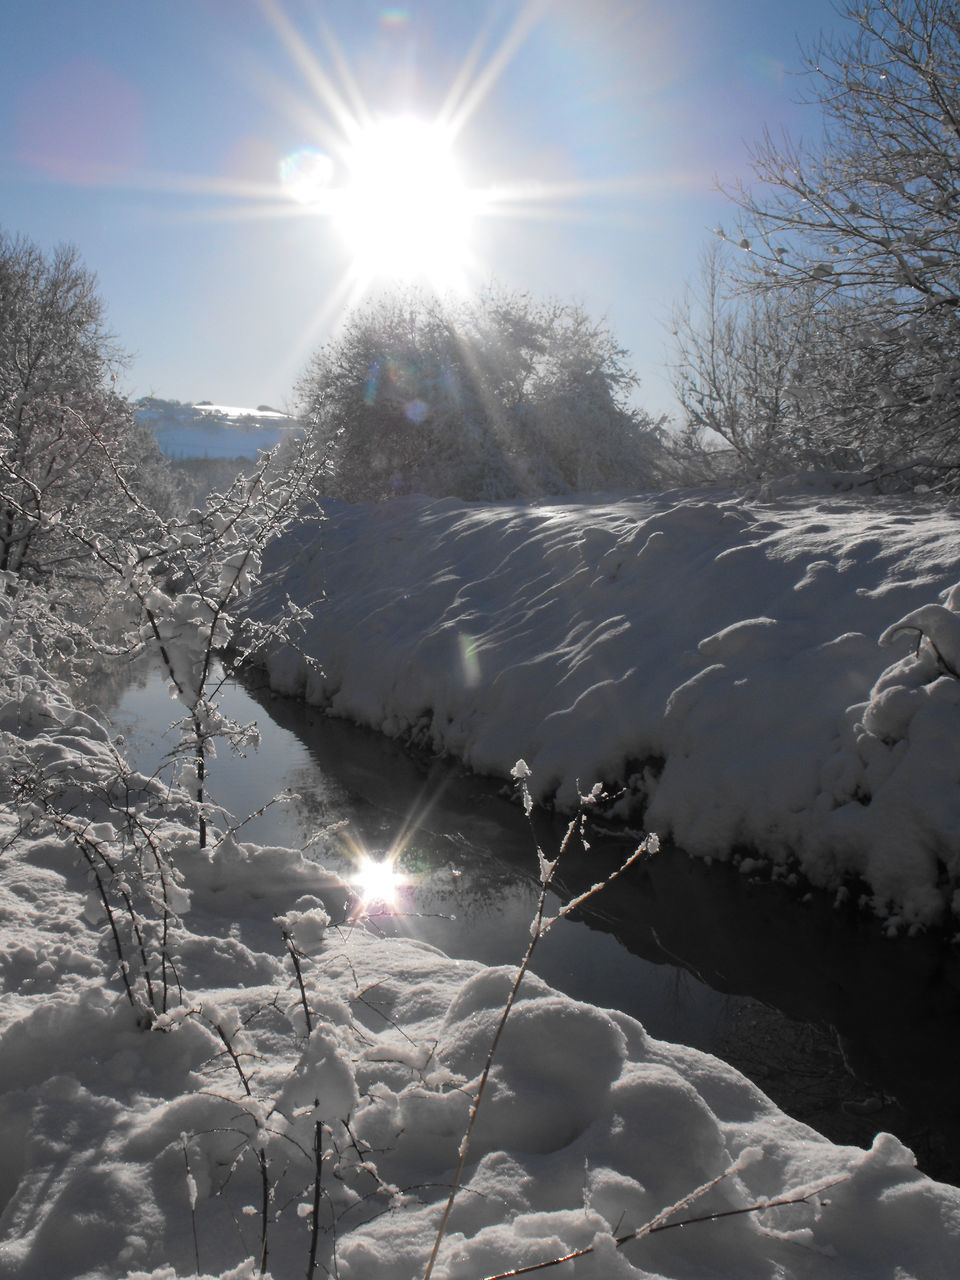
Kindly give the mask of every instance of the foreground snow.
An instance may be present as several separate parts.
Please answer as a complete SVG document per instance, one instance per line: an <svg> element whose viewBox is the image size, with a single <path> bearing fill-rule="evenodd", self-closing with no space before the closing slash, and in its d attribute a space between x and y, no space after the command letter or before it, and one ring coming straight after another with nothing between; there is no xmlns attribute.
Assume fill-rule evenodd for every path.
<svg viewBox="0 0 960 1280"><path fill-rule="evenodd" d="M516 972L455 960L418 941L376 938L353 914L346 885L297 852L218 839L199 849L182 795L128 769L104 730L40 670L27 634L0 664L0 1268L4 1280L167 1280L335 1275L345 1280L415 1280L425 1274L461 1150L465 1175L437 1255L436 1280L478 1280L578 1253L554 1274L601 1278L781 1277L787 1280L948 1280L960 1253L960 1190L921 1176L901 1142L881 1133L868 1150L835 1145L782 1113L737 1071L704 1053L655 1041L630 1017L571 1000L527 975L509 1016L467 1148L468 1117ZM918 850L949 865L954 776L940 758L955 732L958 610L935 599L956 569L958 543L950 517L917 507L824 502L769 507L688 499L613 507L492 510L422 502L336 512L327 529L330 603L310 639L330 646L326 683L280 654L273 677L389 729L457 746L476 766L508 770L522 748L535 758L534 783L572 798L574 773L615 777L631 754L665 755L663 769L631 765L664 817L672 770L705 771L689 821L727 830L712 798L727 795L746 833L766 814L770 847L799 831L800 843L855 803L868 823L899 822ZM918 657L893 664L865 630L925 637ZM934 901L921 857L901 877L906 912ZM317 587L317 564L309 549L285 576L297 597ZM739 766L770 790L762 805L737 786ZM890 850L864 876L896 873ZM797 774L794 805L775 807ZM793 716L800 746L782 733Z"/></svg>
<svg viewBox="0 0 960 1280"><path fill-rule="evenodd" d="M960 576L960 522L953 508L921 501L812 491L766 498L694 493L536 506L486 506L413 498L377 505L328 504L321 540L305 546L293 536L276 551L274 592L262 606L270 614L287 593L298 603L319 602L301 648L322 661L321 673L289 649L268 657L273 687L330 708L330 712L459 756L477 771L505 776L519 755L531 765L536 796L573 806L578 786L598 779L627 788L618 810L702 857L761 856L786 875L798 866L814 884L860 896L895 929L960 916L960 787L955 762L960 714L960 603L944 595Z"/></svg>
<svg viewBox="0 0 960 1280"><path fill-rule="evenodd" d="M0 866L1 955L6 994L0 1009L0 1272L7 1280L167 1280L199 1274L237 1280L258 1274L263 1260L273 1277L305 1276L313 1247L319 1273L351 1280L412 1280L424 1273L480 1074L515 972L458 961L416 941L375 938L359 924L329 922L343 904L343 886L295 853L225 843L209 854L171 819L163 832L183 874L184 921L172 942L180 990L149 1031L117 990L108 936L69 849L36 826L8 850ZM586 1250L557 1274L597 1277L771 1276L847 1280L889 1276L947 1278L960 1249L960 1191L921 1176L898 1140L880 1134L869 1151L835 1146L785 1115L740 1074L708 1055L653 1040L630 1017L575 1002L528 975L501 1041L468 1152L466 1173L433 1274L449 1279L487 1276ZM6 752L26 750L73 787L117 776L105 734L65 699L39 685L17 706L7 701L2 722ZM281 942L281 925L299 946L302 991ZM150 784L133 774L123 786L149 794ZM5 809L2 834L7 844L17 820ZM669 1224L723 1214L680 1231Z"/></svg>

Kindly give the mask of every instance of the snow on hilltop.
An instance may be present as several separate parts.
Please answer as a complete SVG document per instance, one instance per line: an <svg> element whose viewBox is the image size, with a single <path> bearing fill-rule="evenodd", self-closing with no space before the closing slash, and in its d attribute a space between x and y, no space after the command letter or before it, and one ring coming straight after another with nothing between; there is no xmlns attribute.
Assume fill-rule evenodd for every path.
<svg viewBox="0 0 960 1280"><path fill-rule="evenodd" d="M218 418L247 420L251 422L264 421L279 421L287 423L292 421L288 415L267 405L262 405L255 408L222 404L215 404L211 402L198 402L191 407L200 414L208 417L212 416Z"/></svg>
<svg viewBox="0 0 960 1280"><path fill-rule="evenodd" d="M619 811L700 856L760 855L785 875L797 864L816 885L859 894L895 928L960 916L960 787L954 759L960 734L960 603L944 595L960 577L960 522L954 509L911 499L835 494L748 498L714 491L556 504L487 506L416 497L357 507L329 502L321 538L303 545L294 534L276 549L274 592L261 607L272 610L286 592L299 603L320 600L302 646L323 662L319 673L290 650L268 656L273 687L329 708L330 712L456 755L477 771L505 776L520 755L532 766L534 794L571 807L579 787L600 779L627 787Z"/></svg>
<svg viewBox="0 0 960 1280"><path fill-rule="evenodd" d="M135 411L139 423L153 431L163 453L173 459L200 458L255 458L259 450L269 450L292 433L302 431L302 425L295 419L269 406L248 407L204 402L196 404L146 397L136 402Z"/></svg>

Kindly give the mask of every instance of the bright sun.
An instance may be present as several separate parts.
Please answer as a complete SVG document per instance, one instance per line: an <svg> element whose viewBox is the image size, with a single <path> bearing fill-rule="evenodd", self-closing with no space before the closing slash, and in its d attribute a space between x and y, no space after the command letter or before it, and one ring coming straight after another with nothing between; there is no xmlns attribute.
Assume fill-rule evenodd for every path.
<svg viewBox="0 0 960 1280"><path fill-rule="evenodd" d="M454 287L467 268L473 199L457 168L449 134L441 125L403 116L378 120L358 130L344 158L348 172L346 183L338 194L336 222L347 241L358 275L367 279L383 276L404 279L424 277L437 287Z"/></svg>

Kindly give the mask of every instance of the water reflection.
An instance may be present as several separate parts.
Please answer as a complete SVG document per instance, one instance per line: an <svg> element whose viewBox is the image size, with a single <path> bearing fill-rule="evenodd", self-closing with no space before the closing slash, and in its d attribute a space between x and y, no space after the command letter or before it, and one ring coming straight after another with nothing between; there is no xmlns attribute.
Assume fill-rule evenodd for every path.
<svg viewBox="0 0 960 1280"><path fill-rule="evenodd" d="M724 864L711 866L667 849L641 864L552 931L538 949L533 968L548 982L575 997L639 1017L653 1036L713 1051L749 1075L783 1108L838 1141L867 1145L879 1128L897 1133L935 1176L960 1182L960 1103L955 1090L960 1058L960 965L955 947L934 939L888 941L872 923L806 900L783 886L748 880ZM393 742L256 687L230 690L227 712L240 720L259 719L263 743L247 760L219 759L211 771L214 797L230 811L242 816L286 788L297 796L243 828L246 839L312 848L323 863L350 875L357 847L378 854L403 846L397 863L412 883L401 892L401 910L372 917L369 925L387 934L413 935L456 957L515 964L526 943L538 892L534 838L519 808L505 798L501 784L465 775L454 763L410 756ZM174 740L159 731L176 712L157 676L127 691L113 715L126 730L141 767L158 767ZM633 846L618 832L593 835L591 852L571 849L559 873L563 896L579 893L615 867ZM536 837L549 857L559 844L563 825L538 814Z"/></svg>
<svg viewBox="0 0 960 1280"><path fill-rule="evenodd" d="M745 879L726 864L709 866L668 849L601 899L602 914L591 919L592 927L611 931L624 946L654 963L677 963L715 990L731 997L707 1047L749 1075L786 1110L839 1141L866 1143L879 1128L895 1132L917 1153L923 1167L950 1181L960 1181L960 1102L956 1087L960 1062L960 973L955 945L942 938L886 939L877 924L779 884ZM577 867L568 862L565 873L573 890L597 877L598 866ZM614 863L617 856L596 839L591 852Z"/></svg>

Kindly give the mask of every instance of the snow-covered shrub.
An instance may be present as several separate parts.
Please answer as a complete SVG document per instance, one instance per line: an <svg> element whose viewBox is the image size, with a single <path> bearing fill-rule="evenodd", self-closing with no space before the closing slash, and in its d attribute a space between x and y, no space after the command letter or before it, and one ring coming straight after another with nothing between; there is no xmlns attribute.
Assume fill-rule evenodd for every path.
<svg viewBox="0 0 960 1280"><path fill-rule="evenodd" d="M131 769L96 718L74 706L67 684L51 675L43 663L57 647L56 617L45 591L20 583L0 598L0 806L17 816L5 839L11 849L24 843L48 845L57 863L83 865L89 889L83 915L88 923L101 929L123 991L138 1016L149 1022L179 999L172 940L180 913L190 902L176 864L178 851L195 843L189 829L176 820L177 794ZM185 795L181 797L181 817L190 809Z"/></svg>
<svg viewBox="0 0 960 1280"><path fill-rule="evenodd" d="M204 510L168 518L145 504L114 460L104 453L103 464L129 509L138 537L101 538L85 510L62 512L36 509L40 533L49 526L94 568L102 587L94 611L114 624L112 637L68 595L29 584L24 575L8 570L0 576L0 714L8 721L3 763L4 803L18 808L19 826L12 839L46 835L86 866L91 886L86 911L91 921L104 922L127 999L147 1021L166 1010L180 988L176 958L177 919L189 899L182 889L181 864L199 856L216 869L207 845L225 838L210 828L211 818L227 826L234 820L209 805L206 776L218 739L239 750L255 737L255 725L236 724L223 715L217 702L226 664L243 660L252 647L289 632L306 612L290 605L265 622L242 619L240 610L257 582L264 547L303 513L313 470L295 456L281 469L267 456L225 494L214 496ZM74 707L66 686L49 673L53 661L80 679L87 649L99 647L116 659L145 649L154 653L183 709L178 765L172 789L133 773L100 724Z"/></svg>
<svg viewBox="0 0 960 1280"><path fill-rule="evenodd" d="M882 632L880 645L891 646L911 637L914 651L890 664L874 684L866 701L848 708L841 745L822 771L824 791L836 808L830 816L829 836L840 849L860 849L854 863L871 888L873 908L885 914L892 902L898 909L892 925L942 919L944 912L944 887L960 883L960 767L957 763L957 744L960 740L960 585L945 594L944 604L930 603L912 611ZM960 891L953 892L952 914L960 918Z"/></svg>
<svg viewBox="0 0 960 1280"><path fill-rule="evenodd" d="M606 328L591 321L580 308L492 290L469 301L441 300L414 292L391 295L352 316L338 337L315 354L297 388L303 415L328 453L328 467L319 482L324 492L353 501L416 493L484 500L612 487L649 488L657 482L662 454L659 425L627 402L637 380L626 364L626 354Z"/></svg>
<svg viewBox="0 0 960 1280"><path fill-rule="evenodd" d="M243 609L258 582L265 548L291 525L318 518L310 499L313 476L313 454L303 442L280 463L271 454L263 454L251 475L239 475L227 493L212 495L203 509L167 518L151 510L126 483L125 477L115 468L114 480L142 521L141 536L106 546L78 516L67 523L68 534L96 563L108 586L110 613L129 621L121 646L132 656L144 649L156 656L175 696L184 707L177 779L193 797L200 847L207 846L209 819L217 814L207 804L206 775L218 739L239 750L256 739L255 726L232 723L219 709L218 696L229 667L239 664L268 642L282 636L294 642L296 629L310 612L288 601L267 620L253 620Z"/></svg>

